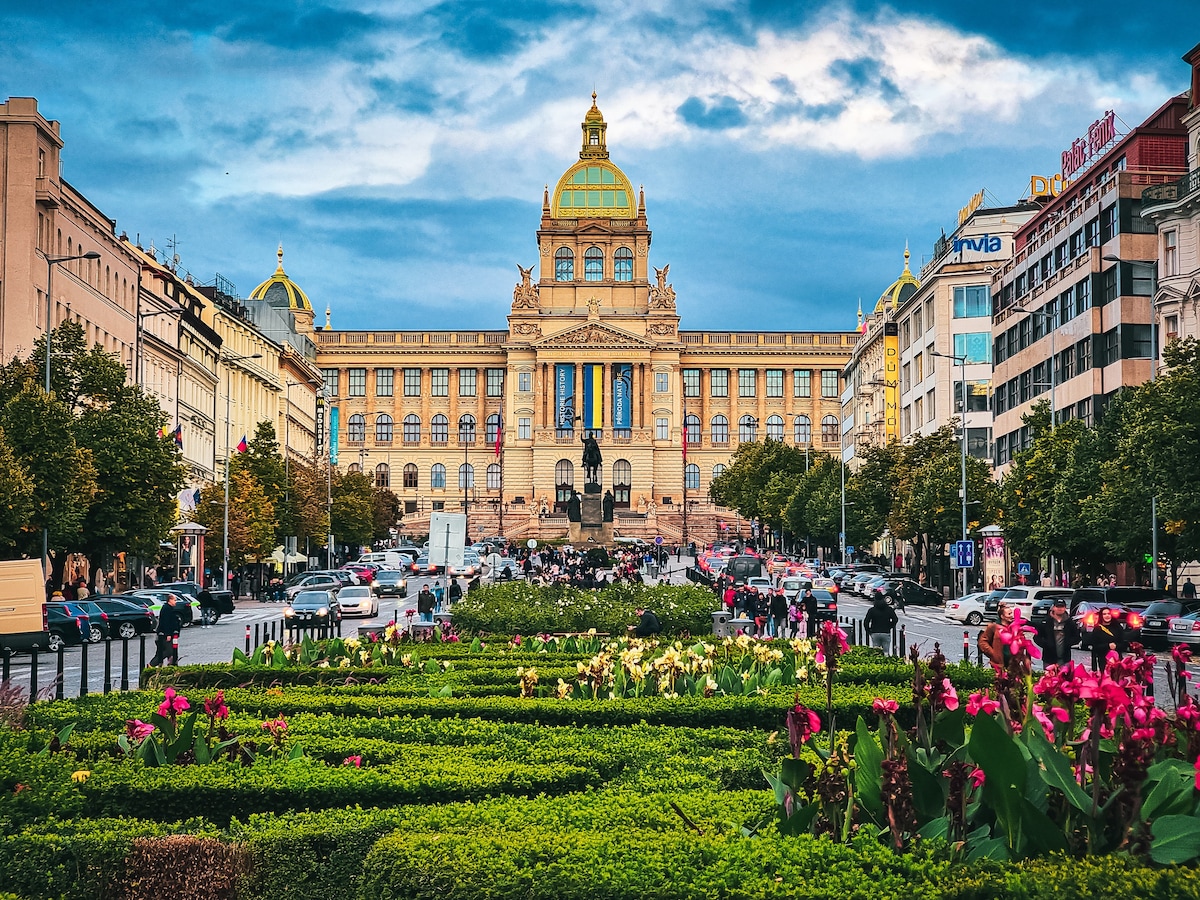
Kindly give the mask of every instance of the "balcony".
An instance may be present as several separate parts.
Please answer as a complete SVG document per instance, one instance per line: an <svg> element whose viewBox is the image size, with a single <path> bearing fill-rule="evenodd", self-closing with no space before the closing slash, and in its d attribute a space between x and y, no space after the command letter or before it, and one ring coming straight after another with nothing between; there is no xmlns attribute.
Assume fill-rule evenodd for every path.
<svg viewBox="0 0 1200 900"><path fill-rule="evenodd" d="M1175 181L1163 184L1154 185L1145 189L1142 193L1142 211L1161 205L1167 205L1189 197L1200 191L1200 169L1196 169L1185 176Z"/></svg>

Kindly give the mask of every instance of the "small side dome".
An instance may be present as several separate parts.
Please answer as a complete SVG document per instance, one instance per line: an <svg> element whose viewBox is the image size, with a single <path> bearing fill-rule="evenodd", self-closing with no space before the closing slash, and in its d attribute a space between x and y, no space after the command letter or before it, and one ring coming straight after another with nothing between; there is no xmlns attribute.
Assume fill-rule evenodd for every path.
<svg viewBox="0 0 1200 900"><path fill-rule="evenodd" d="M312 306L305 292L286 275L282 265L283 253L282 243L277 250L278 264L275 273L267 280L257 286L249 295L248 300L265 301L272 306L312 312Z"/></svg>
<svg viewBox="0 0 1200 900"><path fill-rule="evenodd" d="M902 274L882 293L873 311L877 314L883 312L889 307L894 309L906 302L920 287L920 282L912 273L909 266L910 252L907 246L904 252L904 266Z"/></svg>

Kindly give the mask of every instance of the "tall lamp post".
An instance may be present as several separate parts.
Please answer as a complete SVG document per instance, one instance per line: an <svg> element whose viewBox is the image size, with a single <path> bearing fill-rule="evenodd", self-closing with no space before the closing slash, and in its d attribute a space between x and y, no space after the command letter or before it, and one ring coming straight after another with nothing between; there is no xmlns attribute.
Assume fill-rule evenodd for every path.
<svg viewBox="0 0 1200 900"><path fill-rule="evenodd" d="M966 356L931 351L932 356L953 360L954 364L960 366L961 379L962 399L960 443L961 449L961 484L960 488L962 525L962 541L968 541L967 500L967 422L966 418L967 404ZM963 569L963 584L961 597L968 593L968 570ZM1052 355L1051 366L1055 364Z"/></svg>
<svg viewBox="0 0 1200 900"><path fill-rule="evenodd" d="M223 527L223 554L222 567L223 577L222 590L229 590L229 509L231 454L231 373L227 372L226 379L226 447L224 481ZM233 363L262 358L262 354L221 356L221 360L226 363Z"/></svg>
<svg viewBox="0 0 1200 900"><path fill-rule="evenodd" d="M83 254L56 257L46 256L47 273L45 344L45 391L48 396L51 391L52 326L53 303L52 282L54 267L59 264L80 259L95 260L100 259L100 254L94 250ZM43 530L43 548L42 559L44 576L48 579L50 575L48 552L48 524Z"/></svg>

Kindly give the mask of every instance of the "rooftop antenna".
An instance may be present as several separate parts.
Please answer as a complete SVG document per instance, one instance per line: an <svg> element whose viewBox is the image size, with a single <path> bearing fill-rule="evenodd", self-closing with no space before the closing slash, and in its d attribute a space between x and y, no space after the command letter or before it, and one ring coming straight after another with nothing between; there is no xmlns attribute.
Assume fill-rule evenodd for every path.
<svg viewBox="0 0 1200 900"><path fill-rule="evenodd" d="M173 255L169 267L173 273L176 273L180 262L180 257L178 253L179 243L177 235L173 233L166 243L168 251Z"/></svg>

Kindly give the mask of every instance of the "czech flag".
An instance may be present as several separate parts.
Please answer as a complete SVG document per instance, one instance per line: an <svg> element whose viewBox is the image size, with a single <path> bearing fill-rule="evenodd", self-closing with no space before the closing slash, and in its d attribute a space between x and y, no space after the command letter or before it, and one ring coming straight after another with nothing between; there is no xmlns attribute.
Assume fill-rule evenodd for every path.
<svg viewBox="0 0 1200 900"><path fill-rule="evenodd" d="M175 443L178 449L182 451L183 447L182 432L182 425L178 423L173 433Z"/></svg>
<svg viewBox="0 0 1200 900"><path fill-rule="evenodd" d="M503 424L502 421L498 423L496 439L494 448L495 456L497 459L501 456L503 437Z"/></svg>
<svg viewBox="0 0 1200 900"><path fill-rule="evenodd" d="M682 444L682 453L683 461L686 462L688 445L688 438L687 417L685 413L684 420L684 424L681 430Z"/></svg>
<svg viewBox="0 0 1200 900"><path fill-rule="evenodd" d="M247 440L244 434L236 448L237 452L244 453L248 451L248 445Z"/></svg>

